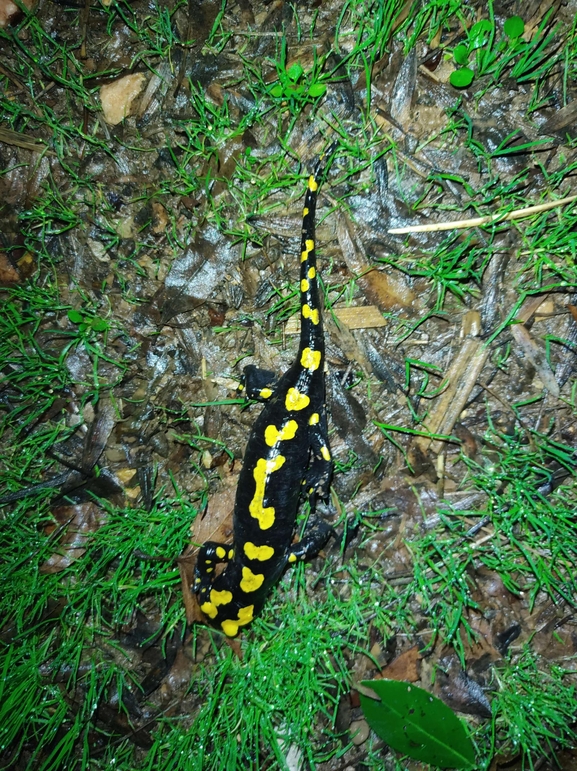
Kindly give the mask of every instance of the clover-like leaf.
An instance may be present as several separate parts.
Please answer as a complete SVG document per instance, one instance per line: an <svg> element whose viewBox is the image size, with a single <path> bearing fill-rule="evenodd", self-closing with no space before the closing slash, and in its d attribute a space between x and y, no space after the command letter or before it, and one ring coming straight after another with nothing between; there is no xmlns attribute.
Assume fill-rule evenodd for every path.
<svg viewBox="0 0 577 771"><path fill-rule="evenodd" d="M84 319L83 315L78 311L74 309L70 309L67 313L68 318L72 323L77 325L82 323Z"/></svg>
<svg viewBox="0 0 577 771"><path fill-rule="evenodd" d="M490 33L493 28L491 22L486 19L482 19L471 27L468 33L468 37L471 48L478 48L483 46L487 41Z"/></svg>
<svg viewBox="0 0 577 771"><path fill-rule="evenodd" d="M453 57L456 63L462 66L468 64L469 54L469 48L464 44L460 44L453 50Z"/></svg>
<svg viewBox="0 0 577 771"><path fill-rule="evenodd" d="M94 317L96 318L92 319L90 325L94 331L103 331L108 330L109 326L108 322L104 319L99 317Z"/></svg>
<svg viewBox="0 0 577 771"><path fill-rule="evenodd" d="M513 16L508 18L505 22L504 27L504 31L509 39L515 39L521 36L524 32L524 23L522 18L518 16Z"/></svg>
<svg viewBox="0 0 577 771"><path fill-rule="evenodd" d="M314 83L309 87L308 92L309 96L314 97L319 97L325 94L327 89L326 85L319 83Z"/></svg>
<svg viewBox="0 0 577 771"><path fill-rule="evenodd" d="M474 78L474 73L469 67L461 67L450 74L450 84L456 88L466 88L471 84Z"/></svg>
<svg viewBox="0 0 577 771"><path fill-rule="evenodd" d="M302 75L304 70L300 63L298 62L290 66L287 72L289 79L294 83L298 82Z"/></svg>

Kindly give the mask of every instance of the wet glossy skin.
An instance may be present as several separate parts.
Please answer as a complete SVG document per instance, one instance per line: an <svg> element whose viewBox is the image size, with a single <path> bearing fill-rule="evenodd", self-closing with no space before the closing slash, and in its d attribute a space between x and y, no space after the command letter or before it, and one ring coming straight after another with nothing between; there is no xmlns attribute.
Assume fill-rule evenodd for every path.
<svg viewBox="0 0 577 771"><path fill-rule="evenodd" d="M248 396L266 402L251 432L238 485L233 516L234 540L232 546L208 541L199 551L194 588L198 594L200 606L208 621L229 636L234 636L260 612L268 593L289 563L315 555L328 538L330 527L315 523L298 543L292 544L299 501L305 493L314 505L314 499L327 497L332 465L327 435L325 407L324 342L316 266L314 225L318 176L317 172L309 177L303 213L300 284L301 324L300 344L295 362L274 387L252 366L245 369L245 388ZM228 562L220 576L213 576L216 562Z"/></svg>

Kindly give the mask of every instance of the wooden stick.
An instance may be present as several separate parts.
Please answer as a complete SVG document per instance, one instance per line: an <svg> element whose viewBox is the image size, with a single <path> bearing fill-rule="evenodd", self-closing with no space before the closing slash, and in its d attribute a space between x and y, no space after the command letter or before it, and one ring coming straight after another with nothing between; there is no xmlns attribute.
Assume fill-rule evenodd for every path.
<svg viewBox="0 0 577 771"><path fill-rule="evenodd" d="M528 216L555 208L569 203L577 199L577 195L573 195L562 199L513 211L505 214L494 214L476 218L446 222L389 229L388 234L405 234L412 233L446 231L453 229L463 229L481 226L488 223L520 219Z"/></svg>

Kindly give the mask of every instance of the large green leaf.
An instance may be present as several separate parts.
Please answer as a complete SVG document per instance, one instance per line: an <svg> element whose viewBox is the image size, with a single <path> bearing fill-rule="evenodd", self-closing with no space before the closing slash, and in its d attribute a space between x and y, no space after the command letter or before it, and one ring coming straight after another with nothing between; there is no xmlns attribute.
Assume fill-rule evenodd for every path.
<svg viewBox="0 0 577 771"><path fill-rule="evenodd" d="M379 701L360 694L362 710L372 729L392 748L408 756L442 768L472 769L475 759L474 748L463 724L449 707L425 690L404 682L388 680L363 681L363 685L371 689L380 697Z"/></svg>

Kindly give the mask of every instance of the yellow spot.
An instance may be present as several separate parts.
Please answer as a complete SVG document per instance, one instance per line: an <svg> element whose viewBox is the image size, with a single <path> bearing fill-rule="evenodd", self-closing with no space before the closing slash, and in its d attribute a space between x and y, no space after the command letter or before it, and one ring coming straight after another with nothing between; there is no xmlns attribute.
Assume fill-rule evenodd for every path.
<svg viewBox="0 0 577 771"><path fill-rule="evenodd" d="M331 457L330 453L327 447L323 445L320 450L322 458L326 461L330 461Z"/></svg>
<svg viewBox="0 0 577 771"><path fill-rule="evenodd" d="M302 279L300 283L300 286L301 292L307 292L309 288L309 283L306 279Z"/></svg>
<svg viewBox="0 0 577 771"><path fill-rule="evenodd" d="M251 542L246 542L243 548L246 555L250 560L267 561L274 555L274 548L266 545L258 546Z"/></svg>
<svg viewBox="0 0 577 771"><path fill-rule="evenodd" d="M213 589L210 593L210 600L213 605L216 606L229 604L232 600L233 596L231 592L227 590L218 591Z"/></svg>
<svg viewBox="0 0 577 771"><path fill-rule="evenodd" d="M254 605L251 605L241 609L239 611L237 620L226 620L222 622L221 626L224 632L227 636L234 637L238 632L239 627L250 623L253 619L254 609Z"/></svg>
<svg viewBox="0 0 577 771"><path fill-rule="evenodd" d="M209 574L213 572L214 568L212 567L205 569L205 573Z"/></svg>
<svg viewBox="0 0 577 771"><path fill-rule="evenodd" d="M318 413L314 413L310 416L309 421L309 425L315 425L319 423L320 417Z"/></svg>
<svg viewBox="0 0 577 771"><path fill-rule="evenodd" d="M315 371L319 367L321 359L321 351L313 351L311 348L307 347L303 349L300 362L303 367L311 371Z"/></svg>
<svg viewBox="0 0 577 771"><path fill-rule="evenodd" d="M265 579L264 574L255 574L247 567L242 567L242 574L243 578L240 582L240 587L242 591L248 593L258 590L262 585Z"/></svg>
<svg viewBox="0 0 577 771"><path fill-rule="evenodd" d="M308 275L309 279L314 279L316 275L316 271L314 267L310 267L308 271Z"/></svg>
<svg viewBox="0 0 577 771"><path fill-rule="evenodd" d="M217 547L215 551L217 556L220 558L218 559L224 559L226 555L226 553L225 549L221 547Z"/></svg>
<svg viewBox="0 0 577 771"><path fill-rule="evenodd" d="M238 389L236 389L240 391L244 390L244 385L240 383L239 382Z"/></svg>
<svg viewBox="0 0 577 771"><path fill-rule="evenodd" d="M313 175L312 174L309 178L308 185L308 189L312 192L314 192L318 189L318 185Z"/></svg>
<svg viewBox="0 0 577 771"><path fill-rule="evenodd" d="M252 517L257 519L262 530L269 529L273 524L275 520L275 511L274 507L264 507L263 505L266 485L270 474L281 468L286 459L283 455L278 455L271 460L259 459L253 472L256 485L254 497L249 506L249 511Z"/></svg>
<svg viewBox="0 0 577 771"><path fill-rule="evenodd" d="M309 214L309 210L308 207L304 207L303 210L303 217L305 217Z"/></svg>
<svg viewBox="0 0 577 771"><path fill-rule="evenodd" d="M270 398L273 392L271 388L266 387L260 390L260 397L265 399Z"/></svg>
<svg viewBox="0 0 577 771"><path fill-rule="evenodd" d="M305 262L307 260L310 253L314 248L314 241L311 239L307 239L305 242L305 250L301 252L301 262Z"/></svg>
<svg viewBox="0 0 577 771"><path fill-rule="evenodd" d="M302 315L305 319L310 318L313 324L317 325L319 322L319 313L318 309L311 309L308 304L304 304L302 308Z"/></svg>
<svg viewBox="0 0 577 771"><path fill-rule="evenodd" d="M309 396L300 392L295 388L289 388L286 395L285 402L286 409L290 411L298 411L306 408L310 402Z"/></svg>
<svg viewBox="0 0 577 771"><path fill-rule="evenodd" d="M234 555L234 550L232 549L230 549L228 555L228 559L231 560L233 559Z"/></svg>
<svg viewBox="0 0 577 771"><path fill-rule="evenodd" d="M212 564L212 560L210 559L206 559L205 562L206 565L210 565Z"/></svg>
<svg viewBox="0 0 577 771"><path fill-rule="evenodd" d="M289 420L282 428L280 431L273 425L267 426L264 433L265 441L268 446L273 447L276 443L280 441L293 439L295 437L298 426L297 422L294 420Z"/></svg>
<svg viewBox="0 0 577 771"><path fill-rule="evenodd" d="M239 609L238 617L238 621L239 625L245 625L249 623L253 620L254 614L254 605L251 605L244 608Z"/></svg>
<svg viewBox="0 0 577 771"><path fill-rule="evenodd" d="M226 620L221 623L222 630L225 634L230 637L234 637L238 632L239 626L237 622L230 620Z"/></svg>
<svg viewBox="0 0 577 771"><path fill-rule="evenodd" d="M295 554L293 553L291 553L288 558L288 562L291 563L293 563L297 561L297 558Z"/></svg>
<svg viewBox="0 0 577 771"><path fill-rule="evenodd" d="M218 613L217 609L211 602L207 601L200 605L201 611L207 616L212 619L216 617Z"/></svg>

